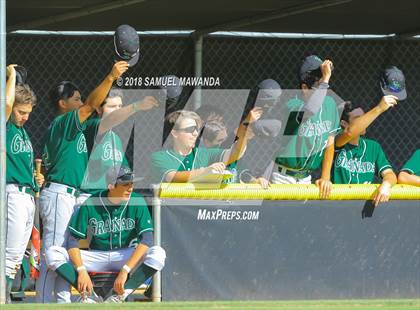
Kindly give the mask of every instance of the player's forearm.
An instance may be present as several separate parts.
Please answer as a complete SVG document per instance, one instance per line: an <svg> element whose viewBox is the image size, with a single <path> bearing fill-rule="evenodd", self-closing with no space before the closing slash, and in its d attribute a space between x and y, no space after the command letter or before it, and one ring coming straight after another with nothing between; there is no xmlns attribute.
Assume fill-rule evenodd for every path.
<svg viewBox="0 0 420 310"><path fill-rule="evenodd" d="M204 168L198 168L200 169L196 169L189 171L181 171L169 173L166 177L165 181L169 182L180 183L185 183L194 178L206 173L206 169Z"/></svg>
<svg viewBox="0 0 420 310"><path fill-rule="evenodd" d="M247 126L241 124L238 129L237 133L237 137L238 139L236 141L229 150L225 153L223 158L223 162L227 165L234 162L238 160L244 155L248 141L247 137L246 136L246 131L248 130Z"/></svg>
<svg viewBox="0 0 420 310"><path fill-rule="evenodd" d="M312 94L309 99L304 105L304 109L312 114L316 114L318 112L322 105L326 96L329 86L328 82L321 82L318 87Z"/></svg>
<svg viewBox="0 0 420 310"><path fill-rule="evenodd" d="M328 144L325 151L322 163L321 176L322 179L330 180L331 176L331 169L333 164L334 158L334 139L331 135L328 139Z"/></svg>
<svg viewBox="0 0 420 310"><path fill-rule="evenodd" d="M348 142L354 138L358 136L370 126L375 119L383 112L378 106L369 111L365 114L352 120L352 121L345 131L337 137L336 141L336 145L340 147L344 145Z"/></svg>
<svg viewBox="0 0 420 310"><path fill-rule="evenodd" d="M76 268L82 266L83 266L83 262L81 257L80 250L79 248L71 248L67 250L71 261Z"/></svg>
<svg viewBox="0 0 420 310"><path fill-rule="evenodd" d="M126 265L131 269L135 268L139 263L142 259L146 253L148 251L149 247L145 245L140 243L136 248L125 264Z"/></svg>
<svg viewBox="0 0 420 310"><path fill-rule="evenodd" d="M15 99L15 89L16 77L15 75L11 75L8 79L6 85L6 120L7 122L12 112L13 106Z"/></svg>
<svg viewBox="0 0 420 310"><path fill-rule="evenodd" d="M415 175L404 171L401 171L398 176L398 183L400 184L404 184L416 186L420 186L420 176Z"/></svg>
<svg viewBox="0 0 420 310"><path fill-rule="evenodd" d="M383 174L382 179L383 179L382 183L388 183L391 187L396 184L397 184L397 178L394 172L390 169L388 169L390 170Z"/></svg>
<svg viewBox="0 0 420 310"><path fill-rule="evenodd" d="M135 108L134 107L134 103L130 105L114 111L101 120L101 122L98 131L98 135L102 135L102 134L116 126L117 126L126 120L136 112Z"/></svg>
<svg viewBox="0 0 420 310"><path fill-rule="evenodd" d="M110 90L115 79L111 74L108 74L104 80L91 92L87 98L84 106L79 109L79 116L80 122L84 122L104 101L109 91Z"/></svg>

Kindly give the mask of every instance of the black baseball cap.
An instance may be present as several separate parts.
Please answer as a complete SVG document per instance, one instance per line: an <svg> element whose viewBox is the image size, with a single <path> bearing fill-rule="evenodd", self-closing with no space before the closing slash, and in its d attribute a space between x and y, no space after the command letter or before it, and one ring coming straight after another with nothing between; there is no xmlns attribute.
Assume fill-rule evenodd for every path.
<svg viewBox="0 0 420 310"><path fill-rule="evenodd" d="M133 27L124 24L119 26L118 27L115 32L114 37L115 57L113 58L117 61L124 61L128 62L129 66L131 67L137 64L140 56L139 45L139 37L136 31Z"/></svg>
<svg viewBox="0 0 420 310"><path fill-rule="evenodd" d="M258 100L267 100L271 101L279 99L282 93L282 91L281 87L279 83L273 79L265 79L258 84L259 93L258 98Z"/></svg>
<svg viewBox="0 0 420 310"><path fill-rule="evenodd" d="M109 184L123 184L130 183L134 182L134 174L130 168L126 166L120 166L122 167L114 166L108 170L106 177L108 185Z"/></svg>
<svg viewBox="0 0 420 310"><path fill-rule="evenodd" d="M405 81L405 77L403 73L400 69L395 66L389 66L384 70L380 79L380 86L382 91L384 95L392 95L396 96L400 100L404 100L407 98L407 94Z"/></svg>
<svg viewBox="0 0 420 310"><path fill-rule="evenodd" d="M305 81L305 77L312 72L320 69L323 60L316 55L311 55L306 57L302 60L302 65L300 66L299 75L301 81Z"/></svg>
<svg viewBox="0 0 420 310"><path fill-rule="evenodd" d="M16 76L16 85L21 85L26 84L27 74L27 70L22 66L15 66Z"/></svg>

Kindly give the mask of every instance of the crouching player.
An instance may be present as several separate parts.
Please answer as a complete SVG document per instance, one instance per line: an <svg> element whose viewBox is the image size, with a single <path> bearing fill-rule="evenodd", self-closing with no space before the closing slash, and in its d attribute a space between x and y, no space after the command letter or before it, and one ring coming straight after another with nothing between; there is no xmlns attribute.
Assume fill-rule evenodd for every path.
<svg viewBox="0 0 420 310"><path fill-rule="evenodd" d="M143 197L133 192L133 183L134 175L130 169L126 167L111 168L107 174L108 190L100 192L86 200L73 215L68 227L70 238L67 250L58 246L53 246L46 252L47 266L67 281L82 294L82 302L92 302L88 296L94 294L93 285L88 272L119 272L113 286L113 293L105 300L109 302L122 302L147 279L163 268L166 255L164 250L158 246L153 246L153 228L151 218L145 201ZM78 239L89 239L89 250L79 250Z"/></svg>

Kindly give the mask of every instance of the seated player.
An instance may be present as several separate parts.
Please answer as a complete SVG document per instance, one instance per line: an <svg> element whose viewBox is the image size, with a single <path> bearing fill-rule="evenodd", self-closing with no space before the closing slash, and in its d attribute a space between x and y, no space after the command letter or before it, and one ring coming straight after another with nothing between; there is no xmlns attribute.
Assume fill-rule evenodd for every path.
<svg viewBox="0 0 420 310"><path fill-rule="evenodd" d="M343 130L335 139L336 150L334 164L332 172L333 184L364 184L373 182L375 175L382 177L382 182L374 198L374 205L376 206L381 202L389 201L390 191L391 187L396 184L397 180L396 176L379 143L373 140L361 136L366 133L366 129L373 121L377 117L391 107L397 104L395 96L384 96L378 105L370 111L366 113L359 107L353 106L351 102L346 102L340 123Z"/></svg>
<svg viewBox="0 0 420 310"><path fill-rule="evenodd" d="M84 302L93 302L88 296L93 294L93 285L88 272L119 271L113 287L113 293L105 301L112 302L122 302L139 286L156 272L163 268L166 255L164 250L158 246L153 246L153 228L149 211L143 197L133 192L133 185L134 175L128 167L119 168L111 168L107 175L108 189L92 196L83 203L73 215L68 227L70 237L67 249L57 246L50 247L46 254L47 266L68 282L82 294ZM89 239L89 250L79 250L78 239Z"/></svg>
<svg viewBox="0 0 420 310"><path fill-rule="evenodd" d="M218 172L222 173L226 168L226 166L241 158L244 153L248 141L247 128L248 124L255 121L255 117L251 114L246 124L242 123L237 132L237 140L230 149L197 147L196 143L202 124L201 118L195 112L183 110L179 110L171 113L165 119L165 121L171 129L170 134L173 144L171 148L153 153L151 157L151 164L153 176L153 181L157 183L164 182L187 182L191 179L196 177L214 172Z"/></svg>
<svg viewBox="0 0 420 310"><path fill-rule="evenodd" d="M411 157L405 164L401 170L398 176L398 183L401 184L405 184L417 186L420 186L420 149L417 149Z"/></svg>

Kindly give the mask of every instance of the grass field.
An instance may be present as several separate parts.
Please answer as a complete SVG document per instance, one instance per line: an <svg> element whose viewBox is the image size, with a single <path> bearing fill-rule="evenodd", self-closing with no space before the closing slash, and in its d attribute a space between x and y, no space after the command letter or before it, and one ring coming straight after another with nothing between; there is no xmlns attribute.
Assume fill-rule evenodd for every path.
<svg viewBox="0 0 420 310"><path fill-rule="evenodd" d="M188 310L203 309L226 310L264 310L268 309L291 310L377 310L420 310L420 298L413 300L334 300L312 301L240 301L202 302L169 302L157 303L141 302L118 304L74 304L62 305L52 304L48 305L42 304L24 304L0 305L0 309L9 310L22 309L26 310L63 309L99 309L103 310L114 309L148 309L171 310Z"/></svg>

